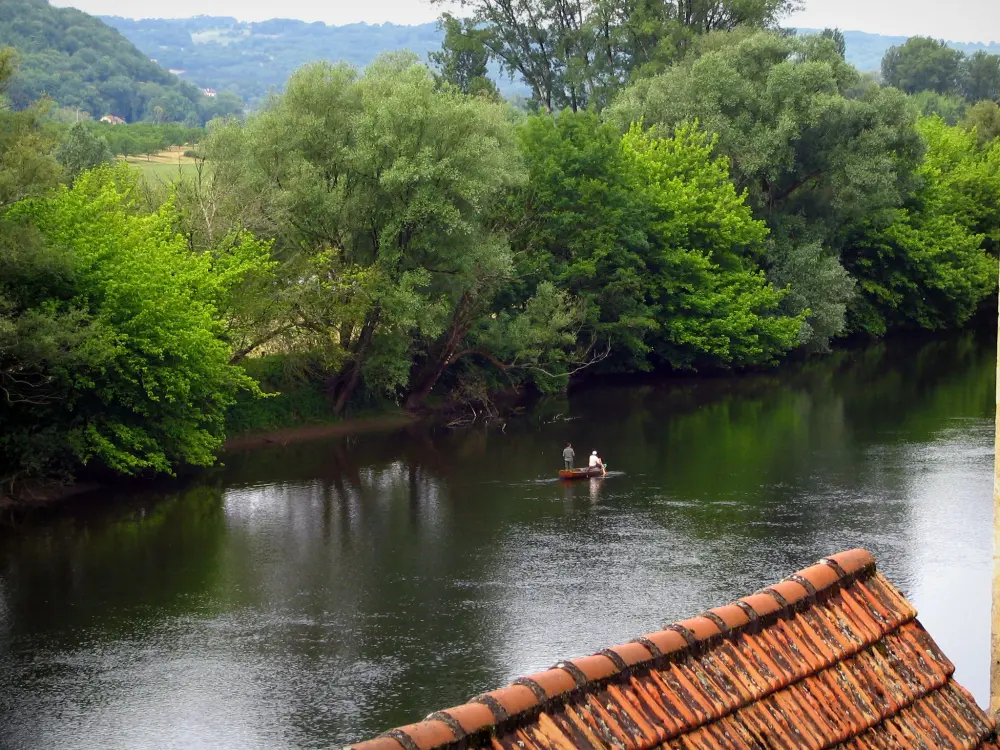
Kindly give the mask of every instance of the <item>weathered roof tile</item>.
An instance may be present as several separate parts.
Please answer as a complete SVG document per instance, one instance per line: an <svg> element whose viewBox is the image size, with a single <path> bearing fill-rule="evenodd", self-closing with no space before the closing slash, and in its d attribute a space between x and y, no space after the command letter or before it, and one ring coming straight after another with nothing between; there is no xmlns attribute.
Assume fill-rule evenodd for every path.
<svg viewBox="0 0 1000 750"><path fill-rule="evenodd" d="M1000 748L994 722L952 678L954 667L915 618L916 610L876 569L874 558L865 550L852 550L831 556L758 593L591 656L574 659L517 681L514 685L479 696L469 704L430 715L429 719L355 746L355 750L415 750L483 748L494 750L656 750L663 748L801 747L818 748Z"/></svg>

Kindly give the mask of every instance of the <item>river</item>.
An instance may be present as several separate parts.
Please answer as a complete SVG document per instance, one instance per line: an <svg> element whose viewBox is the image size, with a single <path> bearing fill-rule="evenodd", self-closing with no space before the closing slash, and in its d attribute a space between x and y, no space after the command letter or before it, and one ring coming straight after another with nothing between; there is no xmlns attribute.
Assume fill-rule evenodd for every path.
<svg viewBox="0 0 1000 750"><path fill-rule="evenodd" d="M89 497L24 518L0 533L0 746L6 750L90 748L316 748L342 745L412 721L566 657L584 655L749 593L831 553L860 545L874 552L883 570L918 606L921 620L957 666L957 678L984 704L988 696L994 350L991 338L969 334L945 342L897 341L755 376L593 385L502 424L459 429L411 427L392 433L269 448L228 457L226 465L182 486L163 485L142 494ZM614 475L566 486L553 481L565 440L573 440L581 457L599 448Z"/></svg>

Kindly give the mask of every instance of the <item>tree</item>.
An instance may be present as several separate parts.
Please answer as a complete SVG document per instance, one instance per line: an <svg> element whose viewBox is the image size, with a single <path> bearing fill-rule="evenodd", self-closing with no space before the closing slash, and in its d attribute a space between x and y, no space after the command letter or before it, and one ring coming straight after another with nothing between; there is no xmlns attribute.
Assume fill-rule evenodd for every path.
<svg viewBox="0 0 1000 750"><path fill-rule="evenodd" d="M892 327L917 327L934 330L961 325L969 319L981 301L996 288L997 262L987 251L987 241L996 255L1000 233L1000 173L1000 148L984 153L978 151L975 135L935 117L921 120L919 128L929 147L919 171L923 185L903 206L882 215L870 216L864 229L850 245L844 259L859 282L862 294L853 312L854 328L880 336Z"/></svg>
<svg viewBox="0 0 1000 750"><path fill-rule="evenodd" d="M884 55L881 67L883 82L910 94L925 91L931 91L941 94L949 94L957 91L964 54L947 46L946 42L924 37L911 37L903 45L891 47Z"/></svg>
<svg viewBox="0 0 1000 750"><path fill-rule="evenodd" d="M267 195L260 203L270 213L258 218L274 230L276 254L284 260L288 283L298 285L295 325L313 346L324 348L335 411L342 412L362 383L370 394L397 394L408 382L416 343L421 350L447 353L439 346L464 296L506 256L505 243L484 224L487 208L522 177L507 109L485 99L438 87L428 69L406 54L381 58L361 75L348 66L310 65L289 81L286 93L244 126L232 122L216 129L208 144L208 156L217 171L216 180L233 180L242 195Z"/></svg>
<svg viewBox="0 0 1000 750"><path fill-rule="evenodd" d="M646 258L650 250L646 228L650 220L648 206L636 195L629 167L621 148L621 136L612 125L602 123L596 113L563 111L558 117L532 116L519 128L519 141L529 176L527 184L504 205L502 212L509 229L517 263L516 274L505 293L517 305L533 295L542 283L551 283L584 303L585 320L581 335L586 342L611 349L612 355L604 364L605 368L621 370L648 369L649 334L659 326L647 297Z"/></svg>
<svg viewBox="0 0 1000 750"><path fill-rule="evenodd" d="M0 214L12 204L24 198L35 194L49 187L58 179L60 165L49 155L53 145L50 137L42 127L42 117L45 112L44 105L34 104L20 111L14 111L8 106L7 93L17 70L17 60L13 50L0 48Z"/></svg>
<svg viewBox="0 0 1000 750"><path fill-rule="evenodd" d="M439 28L445 32L441 50L429 54L430 62L438 68L440 81L454 86L465 94L482 95L495 100L500 100L499 90L488 76L487 66L489 55L485 42L488 32L477 28L466 19L458 19L447 13L440 18Z"/></svg>
<svg viewBox="0 0 1000 750"><path fill-rule="evenodd" d="M960 85L961 93L970 104L984 100L1000 101L1000 55L992 55L980 50L962 61L960 76Z"/></svg>
<svg viewBox="0 0 1000 750"><path fill-rule="evenodd" d="M106 138L94 134L92 130L82 123L76 123L70 127L55 153L56 158L60 163L70 178L74 178L81 172L111 161L113 157Z"/></svg>
<svg viewBox="0 0 1000 750"><path fill-rule="evenodd" d="M968 109L968 103L961 96L938 94L932 91L921 91L911 96L910 100L920 114L924 116L937 115L951 125L957 124L963 119Z"/></svg>
<svg viewBox="0 0 1000 750"><path fill-rule="evenodd" d="M991 101L981 101L969 108L962 124L968 130L975 129L980 146L984 146L1000 136L1000 105Z"/></svg>
<svg viewBox="0 0 1000 750"><path fill-rule="evenodd" d="M10 219L36 228L45 247L62 261L63 273L33 263L8 265L0 292L6 299L16 338L13 346L0 347L0 353L18 381L38 384L22 398L0 400L0 417L6 427L0 445L0 462L7 470L28 467L38 472L95 461L125 475L149 470L169 473L178 464L210 465L222 442L225 412L240 389L256 390L255 384L238 368L231 366L218 309L244 274L268 261L266 248L247 236L227 254L225 262L188 252L184 239L172 232L170 203L151 214L141 213L134 202L138 179L125 164L81 174L72 188L64 188L50 197L24 201L11 210ZM50 331L53 321L65 321L63 340L71 346L60 357L49 359L46 353L59 350L40 334Z"/></svg>
<svg viewBox="0 0 1000 750"><path fill-rule="evenodd" d="M667 2L638 0L461 0L461 6L469 11L470 23L484 31L483 42L496 62L510 75L519 75L531 89L536 105L548 112L568 107L575 111L588 106L603 107L634 72L648 66L654 69L674 58L693 36L745 26L772 27L795 6L791 0L676 0Z"/></svg>
<svg viewBox="0 0 1000 750"><path fill-rule="evenodd" d="M634 189L645 197L651 208L650 238L652 249L646 264L650 285L648 294L660 325L652 338L655 359L675 367L688 367L704 362L725 366L775 363L780 355L797 346L806 311L793 316L782 314L779 306L785 294L774 289L756 264L764 254L767 225L754 219L745 194L738 194L730 179L728 159L713 156L716 140L700 132L696 125L679 125L670 139L658 138L656 130L644 131L634 124L621 142L624 154L633 169Z"/></svg>
<svg viewBox="0 0 1000 750"><path fill-rule="evenodd" d="M783 315L777 308L784 295L767 284L756 263L765 248L766 226L752 217L751 211L730 180L727 160L713 156L714 142L690 126L681 127L671 139L633 127L623 139L610 125L602 125L594 114L565 111L557 118L534 116L522 127L521 140L530 175L529 185L504 212L513 226L512 240L520 262L512 293L527 295L545 283L570 293L586 305L580 337L586 343L607 341L611 354L603 365L606 369L633 370L665 365L680 368L706 365L729 366L767 363L797 343L802 317Z"/></svg>
<svg viewBox="0 0 1000 750"><path fill-rule="evenodd" d="M914 127L915 114L902 93L865 81L840 55L835 41L816 36L793 38L765 33L709 35L698 44L689 58L658 76L637 83L625 91L607 115L624 131L634 122L660 126L665 131L696 119L706 132L719 134L718 149L729 158L737 190L745 191L757 217L765 221L771 231L765 267L771 281L794 290L782 301L788 314L796 316L808 309L807 346L821 350L845 330L844 312L853 288L838 259L852 227L868 215L898 205L913 187L913 171L921 158L922 142ZM808 259L820 260L828 286L817 287ZM808 289L817 296L802 297Z"/></svg>

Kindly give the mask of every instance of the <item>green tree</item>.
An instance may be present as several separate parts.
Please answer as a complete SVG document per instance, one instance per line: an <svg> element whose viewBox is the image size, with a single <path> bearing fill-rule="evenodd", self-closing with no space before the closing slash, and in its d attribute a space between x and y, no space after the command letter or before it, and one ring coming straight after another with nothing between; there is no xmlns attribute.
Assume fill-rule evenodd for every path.
<svg viewBox="0 0 1000 750"><path fill-rule="evenodd" d="M51 186L58 178L60 165L49 155L54 143L41 124L46 109L40 104L34 104L20 111L14 111L9 104L7 93L17 70L17 61L13 50L0 48L0 212L21 199L35 194Z"/></svg>
<svg viewBox="0 0 1000 750"><path fill-rule="evenodd" d="M936 115L945 120L950 125L954 125L963 120L968 109L968 103L961 97L954 95L938 94L932 91L921 91L911 96L910 100L920 114L924 116Z"/></svg>
<svg viewBox="0 0 1000 750"><path fill-rule="evenodd" d="M838 259L852 227L871 213L897 206L913 187L913 172L921 156L922 142L914 127L915 114L902 93L867 82L841 57L836 41L816 36L793 38L763 32L754 34L708 35L684 62L651 79L640 81L625 91L607 115L624 131L633 121L668 129L697 119L706 132L719 134L718 148L729 160L738 191L745 191L757 217L763 219L772 231L765 265L770 280L793 291L784 300L786 312L794 317L809 310L804 343L812 349L822 349L845 329L844 313L854 287ZM823 286L816 283L817 275L825 279Z"/></svg>
<svg viewBox="0 0 1000 750"><path fill-rule="evenodd" d="M992 101L981 101L969 108L962 124L968 130L975 129L980 145L984 146L1000 136L1000 105Z"/></svg>
<svg viewBox="0 0 1000 750"><path fill-rule="evenodd" d="M136 207L137 178L126 165L90 171L52 196L21 202L10 213L10 219L36 227L45 245L61 262L62 274L53 266L40 269L31 263L9 267L0 287L21 338L13 348L0 345L0 352L16 370L18 378L39 384L25 399L0 401L0 412L5 428L0 451L5 468L51 471L53 467L97 462L126 475L147 470L169 472L179 464L209 465L222 441L225 412L239 390L257 387L240 369L229 364L230 352L218 310L242 275L268 261L266 248L247 236L229 251L226 262L189 252L183 239L172 232L171 204L147 215ZM40 336L54 320L65 320L73 334L69 355L51 361L45 355L54 345Z"/></svg>
<svg viewBox="0 0 1000 750"><path fill-rule="evenodd" d="M111 161L113 157L111 150L106 139L94 133L91 129L82 123L76 123L70 127L55 153L55 157L63 167L69 177L74 178L81 172Z"/></svg>
<svg viewBox="0 0 1000 750"><path fill-rule="evenodd" d="M429 54L429 61L438 68L439 79L443 82L452 85L464 93L474 95L482 95L495 100L500 100L499 91L494 83L489 79L487 65L490 56L485 43L488 32L477 28L466 19L458 19L447 13L440 18L439 26L445 33L441 50Z"/></svg>
<svg viewBox="0 0 1000 750"><path fill-rule="evenodd" d="M946 42L917 36L909 38L903 45L891 47L884 55L881 66L882 78L884 83L911 94L923 91L932 91L942 95L957 92L964 57L962 53L947 46Z"/></svg>
<svg viewBox="0 0 1000 750"><path fill-rule="evenodd" d="M537 106L548 112L568 107L575 111L588 106L603 107L633 74L640 69L655 70L675 58L693 36L740 27L772 27L795 6L791 0L717 0L693 1L607 0L582 4L573 0L462 0L461 6L469 12L470 23L484 30L483 41L493 58L509 75L519 75L530 88Z"/></svg>
<svg viewBox="0 0 1000 750"><path fill-rule="evenodd" d="M220 183L229 180L239 194L261 197L262 215L254 219L268 224L276 237L275 249L299 295L294 326L305 334L299 343L324 348L336 411L343 411L360 384L373 394L397 394L409 380L414 345L446 355L447 347L433 345L448 331L464 295L506 258L505 243L484 224L487 208L522 177L508 111L501 105L437 86L429 70L410 55L384 56L361 75L348 66L313 65L302 70L290 81L285 94L244 126L232 123L219 127L209 141L208 154Z"/></svg>
<svg viewBox="0 0 1000 750"><path fill-rule="evenodd" d="M649 232L652 248L645 265L650 285L648 293L660 325L652 338L655 359L675 367L687 367L705 362L723 366L769 364L799 343L799 335L807 310L794 317L782 314L779 306L785 294L774 289L757 266L765 247L767 225L754 219L745 194L738 194L730 179L728 159L713 156L716 141L700 132L696 125L679 125L670 139L658 138L655 130L644 132L635 124L623 139L622 148L632 168L634 190L643 195L651 209Z"/></svg>
<svg viewBox="0 0 1000 750"><path fill-rule="evenodd" d="M984 100L1000 101L1000 55L994 55L981 50L963 60L960 73L960 91L970 104Z"/></svg>
<svg viewBox="0 0 1000 750"><path fill-rule="evenodd" d="M929 148L919 171L923 186L902 207L873 217L844 256L863 293L853 311L855 329L880 336L893 327L918 327L932 330L961 325L968 320L982 300L996 288L997 262L987 251L987 241L995 254L1000 230L1000 175L995 171L1000 162L1000 147L985 153L978 150L975 134L950 126L939 118L928 118L920 122L920 131Z"/></svg>
<svg viewBox="0 0 1000 750"><path fill-rule="evenodd" d="M519 139L529 175L528 184L505 204L503 214L509 225L518 269L506 293L518 302L532 296L541 283L550 283L580 299L585 304L586 320L581 336L599 346L608 345L613 354L604 367L623 370L648 369L649 333L658 326L654 310L647 300L646 259L650 249L646 228L650 220L649 209L635 192L631 172L622 151L620 135L612 125L603 124L595 113L563 111L558 117L532 116L519 128Z"/></svg>
<svg viewBox="0 0 1000 750"><path fill-rule="evenodd" d="M802 317L783 315L777 308L784 295L769 285L755 264L765 249L766 226L752 217L751 211L730 180L727 159L713 157L713 142L688 125L667 140L632 129L625 139L591 113L562 112L557 118L534 116L522 127L521 140L530 175L528 187L505 209L520 264L511 293L525 295L547 282L584 302L585 318L580 334L583 343L607 341L612 354L602 366L609 369L645 369L664 364L674 367L743 365L768 362L797 343Z"/></svg>

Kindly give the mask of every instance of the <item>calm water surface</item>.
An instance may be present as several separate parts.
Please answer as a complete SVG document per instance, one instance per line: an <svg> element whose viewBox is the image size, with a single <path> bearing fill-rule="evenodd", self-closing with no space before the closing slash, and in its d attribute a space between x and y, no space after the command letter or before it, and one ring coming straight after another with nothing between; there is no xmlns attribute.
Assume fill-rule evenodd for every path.
<svg viewBox="0 0 1000 750"><path fill-rule="evenodd" d="M592 652L749 593L835 551L862 545L875 553L882 569L916 603L923 622L957 665L959 678L982 703L987 699L994 349L990 341L967 336L947 343L883 345L763 377L589 388L499 427L460 430L413 428L390 434L269 449L236 456L194 485L126 497L98 497L27 519L0 533L0 748L312 748L338 746L414 720L563 658ZM617 475L566 487L551 481L567 438L584 454L599 448Z"/></svg>

